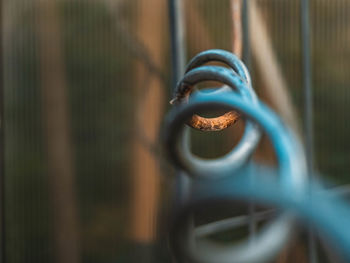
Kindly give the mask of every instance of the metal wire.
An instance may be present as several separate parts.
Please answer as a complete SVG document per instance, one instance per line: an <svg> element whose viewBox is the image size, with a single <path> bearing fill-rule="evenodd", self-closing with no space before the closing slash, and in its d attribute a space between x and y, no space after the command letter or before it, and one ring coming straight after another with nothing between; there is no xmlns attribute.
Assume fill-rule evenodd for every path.
<svg viewBox="0 0 350 263"><path fill-rule="evenodd" d="M177 82L179 81L184 72L185 68L186 49L185 42L184 13L184 9L183 0L168 0L169 16L169 21L171 37L170 39L171 43L172 74L172 82L171 93L173 93L176 87ZM184 201L187 197L191 183L187 176L181 171L177 171L176 192L176 198L175 202L180 203Z"/></svg>
<svg viewBox="0 0 350 263"><path fill-rule="evenodd" d="M218 54L222 54L235 61L236 65L244 65L234 55L228 55L226 51L210 50L194 58L189 64L188 71L176 87L178 93L185 82L190 88L204 80L217 80L233 88L205 93L199 91L193 92L188 101L176 105L166 118L163 138L170 159L177 168L185 171L193 178L190 197L176 211L169 235L170 243L176 258L179 262L214 263L257 262L267 262L273 259L282 249L295 231L297 218L310 223L327 239L331 241L341 257L350 260L350 229L346 227L350 216L350 206L342 199L323 190L318 182L307 179L307 160L302 147L296 135L267 107L258 101L250 84L248 71L239 71L235 66L229 69L219 66L203 66L202 64L215 59ZM200 160L200 166L190 152L184 131L186 122L194 114L200 114L206 111L218 110L237 111L248 119L247 123L261 127L257 130L259 137L248 137L243 151L238 154L239 158L233 162L229 159L221 158L214 166L211 162L218 160ZM278 207L282 212L271 210L219 221L199 226L193 226L193 214L204 208L208 213L218 205L226 204L229 209L242 202L249 206L252 201ZM252 215L255 221L270 219L269 223L260 230L252 241L223 245L206 238L208 235L246 224L251 222ZM251 161L250 158L260 137L261 129L267 134L274 147L279 164L278 169L271 167L264 167Z"/></svg>
<svg viewBox="0 0 350 263"><path fill-rule="evenodd" d="M260 138L260 130L257 125L247 121L246 134L236 148L225 157L214 160L201 160L190 153L182 123L195 112L203 108L195 109L183 114L177 112L170 115L165 134L168 152L176 166L186 171L189 175L217 180L218 178L228 176L242 168L249 160ZM174 245L185 260L196 262L227 262L230 258L236 262L261 262L262 258L270 259L288 239L294 220L290 214L283 214L276 219L254 242L254 245L250 243L244 243L237 246L230 247L229 251L217 250L216 245L212 246L207 244L197 250L193 250L191 245L182 239L189 240L192 232L188 226L190 221L186 221L185 232L178 229L174 232ZM219 81L231 87L233 91L211 92L206 94L199 92L201 98L208 99L215 97L227 97L231 94L238 94L241 101L259 107L256 96L251 86L249 74L241 61L233 55L225 51L215 50L210 50L194 58L188 66L189 70L178 84L177 93L181 93L181 89L184 85L192 87L201 81L212 80ZM296 181L291 185L298 185L300 180L297 176L303 177L304 172L298 172L296 177L292 178L294 174L290 171L294 169L303 169L302 160L303 154L299 152L290 158L296 158L297 165L293 169L289 161L290 156L284 152L295 148L295 145L282 147L279 143L277 138L285 136L285 132L278 132L278 130L265 127L272 139L276 144L276 151L281 154L281 169L284 175L281 179L286 189L290 187L290 181ZM220 66L202 66L203 63L214 60L218 53L227 60L222 59L219 61L235 61L231 70ZM207 106L212 109L219 106L215 104ZM185 105L189 107L194 106L190 99L190 103ZM263 123L259 122L260 126L264 128ZM197 58L201 62L196 62ZM180 104L179 108L185 104Z"/></svg>
<svg viewBox="0 0 350 263"><path fill-rule="evenodd" d="M242 10L243 16L242 15L243 33L243 60L246 64L248 69L249 68L250 68L251 59L250 46L250 42L249 31L250 33L249 26L249 6L250 8L249 0L243 0Z"/></svg>
<svg viewBox="0 0 350 263"><path fill-rule="evenodd" d="M197 249L195 251L190 243L184 241L194 238L184 225L186 220L179 220L184 228L182 230L175 226L173 241L174 248L180 254L180 261L201 262L262 262L271 259L283 246L291 233L294 220L290 214L284 214L277 217L256 239L255 244L244 243L226 248L221 249L216 245L211 245L204 241L196 244ZM287 192L289 187L294 187L299 185L303 180L303 155L297 146L289 144L287 132L281 131L274 123L269 127L260 119L254 119L269 133L270 137L275 145L277 151L280 155L281 185ZM201 95L203 101L210 102L207 104L199 104L191 103L184 106L178 111L173 111L168 120L166 141L169 150L175 147L177 141L181 140L181 125L186 118L195 112L199 112L207 107L214 108L226 108L214 101L210 101L210 97ZM217 174L221 173L226 176L232 177L234 173L235 169L230 171L218 168ZM232 96L236 93L232 92L227 94L219 93L212 96L216 98L230 98L230 93ZM248 101L239 96L239 100L246 105L250 105L259 108L259 104L254 104ZM265 121L269 121L269 116L260 117L265 119ZM239 109L242 114L243 112L240 107L233 109ZM251 117L260 118L253 115L248 115ZM174 153L170 152L174 159ZM300 171L294 173L295 169ZM298 164L294 166L290 163ZM256 112L249 114L258 114Z"/></svg>
<svg viewBox="0 0 350 263"><path fill-rule="evenodd" d="M302 51L303 73L304 104L304 133L306 148L306 156L308 172L309 175L313 174L314 159L313 155L313 117L312 84L312 76L310 46L310 32L309 9L309 0L301 0L301 29ZM318 263L317 254L317 250L314 233L310 228L308 239L309 255L309 259L310 263Z"/></svg>
<svg viewBox="0 0 350 263"><path fill-rule="evenodd" d="M185 56L186 52L185 45L185 34L183 25L184 21L183 17L184 11L183 4L182 0L168 0L169 8L169 15L171 38L171 45L172 61L173 81L173 85L172 89L175 90L176 84L184 73L185 63Z"/></svg>
<svg viewBox="0 0 350 263"><path fill-rule="evenodd" d="M174 98L178 98L183 93L183 89L190 90L187 92L191 93L195 85L201 82L209 80L218 81L229 86L233 92L239 93L242 98L249 101L254 104L257 104L257 97L252 87L249 74L243 63L235 56L229 52L221 50L211 50L200 53L196 56L189 63L187 67L187 72L177 86ZM260 139L261 132L258 126L248 120L247 122L244 134L240 142L231 152L220 158L212 160L206 160L192 154L188 141L188 134L183 136L183 141L170 151L174 160L182 169L191 175L203 177L219 177L227 172L232 171L241 167L251 155L254 151ZM216 61L226 63L231 67L230 69L220 66L202 66L205 62ZM217 94L231 92L230 89L222 88L215 92ZM212 96L212 93L202 93L202 96Z"/></svg>
<svg viewBox="0 0 350 263"><path fill-rule="evenodd" d="M0 58L1 63L0 68L1 68L0 73L0 82L1 80L0 89L0 248L1 252L0 259L0 263L4 263L6 259L6 234L5 200L5 161L4 138L4 124L5 126L4 117L4 90L3 71L4 73L3 66L3 34L1 34L0 39L1 43ZM0 8L1 16L0 14L1 20L0 25L3 26L3 9L3 1L0 0Z"/></svg>

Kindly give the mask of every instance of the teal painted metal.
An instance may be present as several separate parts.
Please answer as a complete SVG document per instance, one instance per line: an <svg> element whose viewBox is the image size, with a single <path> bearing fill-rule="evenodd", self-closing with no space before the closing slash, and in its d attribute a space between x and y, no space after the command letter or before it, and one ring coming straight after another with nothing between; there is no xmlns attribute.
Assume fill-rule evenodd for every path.
<svg viewBox="0 0 350 263"><path fill-rule="evenodd" d="M163 133L163 139L169 158L178 169L186 171L193 178L190 195L184 203L177 207L169 233L170 243L178 262L214 263L245 262L266 262L274 258L285 245L295 230L298 222L314 225L325 240L330 241L335 251L348 262L350 258L350 230L347 225L350 220L350 206L340 197L327 194L322 189L320 182L308 180L308 172L306 158L303 147L297 137L280 119L275 113L257 99L251 85L249 74L242 62L225 51L209 50L200 54L189 63L185 76L178 84L178 90L185 83L191 86L206 80L217 80L233 88L220 92L212 91L208 93L194 92L186 103L181 103L174 107L167 116ZM201 166L196 162L187 145L184 130L186 121L194 114L200 114L209 110L239 111L253 127L257 127L258 136L246 141L244 145L255 145L259 140L261 130L266 133L274 147L278 161L278 167L263 167L250 160L255 148L243 147L247 152L241 151L237 162L219 157L219 165L208 164L218 160L202 161ZM245 242L233 245L223 246L208 240L204 235L199 235L191 221L192 216L199 208L209 210L225 203L229 209L239 203L249 204L253 201L262 205L278 207L280 213L258 232L253 243ZM229 65L231 69L218 66L203 66L203 63L218 60Z"/></svg>
<svg viewBox="0 0 350 263"><path fill-rule="evenodd" d="M220 88L215 94L221 93L225 94L234 92L239 94L242 98L254 104L258 103L257 97L251 85L250 76L244 64L236 56L229 52L221 50L210 50L201 53L194 57L189 63L187 67L186 73L182 79L178 82L175 94L182 94L182 87L193 86L201 82L211 80L218 81L230 87L232 89ZM181 140L174 145L169 147L173 159L179 167L190 175L202 177L215 177L222 176L228 172L238 168L244 164L254 151L260 139L261 133L259 127L248 120L244 134L241 140L238 144L231 152L220 158L212 160L203 159L191 153L187 132L185 128L181 131L184 135ZM227 68L220 66L203 66L206 62L218 61L227 64L231 68ZM204 96L211 97L213 93L200 93ZM224 169L226 173L222 173Z"/></svg>

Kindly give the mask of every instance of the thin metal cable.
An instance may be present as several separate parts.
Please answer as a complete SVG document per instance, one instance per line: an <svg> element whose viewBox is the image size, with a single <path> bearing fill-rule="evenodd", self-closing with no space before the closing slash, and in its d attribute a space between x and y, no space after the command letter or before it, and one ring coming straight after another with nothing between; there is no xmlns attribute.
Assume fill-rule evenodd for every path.
<svg viewBox="0 0 350 263"><path fill-rule="evenodd" d="M172 90L174 91L176 87L176 84L184 73L185 69L185 59L186 55L185 40L184 19L183 15L184 13L183 0L169 0L169 16L170 22L171 44L171 49L173 80Z"/></svg>
<svg viewBox="0 0 350 263"><path fill-rule="evenodd" d="M171 89L172 93L175 91L177 83L181 78L185 71L186 50L185 41L184 14L184 4L183 0L168 0L169 14L169 20L171 40L171 47L172 69L172 87ZM183 171L177 171L176 191L175 195L177 199L176 201L181 203L185 199L186 199L189 192L190 184L189 178L185 175Z"/></svg>
<svg viewBox="0 0 350 263"><path fill-rule="evenodd" d="M0 248L1 252L0 259L0 263L5 263L6 257L6 231L5 233L6 226L5 222L6 218L5 213L5 173L4 164L5 166L4 157L5 152L4 147L4 86L3 71L4 73L3 66L3 53L2 55L3 47L3 33L0 36L0 41L1 45L0 50L0 92ZM2 29L2 25L3 21L2 16L3 12L3 1L0 0L0 16L1 20L0 25Z"/></svg>
<svg viewBox="0 0 350 263"><path fill-rule="evenodd" d="M250 7L249 0L243 0L242 11L243 15L242 19L243 31L243 51L242 58L248 69L249 71L251 68L251 58L250 37L250 32L249 28L250 24ZM248 207L249 218L250 220L249 224L250 238L250 242L254 242L255 238L256 230L255 207L254 203L251 202ZM250 182L253 184L253 180Z"/></svg>
<svg viewBox="0 0 350 263"><path fill-rule="evenodd" d="M313 150L313 111L312 88L312 77L310 41L311 36L310 33L310 4L309 0L301 0L301 30L302 52L303 81L304 99L304 135L306 147L306 158L308 174L311 175L313 174L313 165L314 161ZM318 263L317 253L317 249L315 237L313 230L309 229L308 237L309 257L309 261L312 263Z"/></svg>
<svg viewBox="0 0 350 263"><path fill-rule="evenodd" d="M309 0L301 0L301 27L302 52L303 74L304 101L304 132L306 147L306 154L308 169L309 173L313 171L313 110L312 89L312 77L311 58L310 41L311 37L309 15Z"/></svg>
<svg viewBox="0 0 350 263"><path fill-rule="evenodd" d="M178 225L173 229L172 233L174 249L179 252L178 256L183 259L189 257L190 261L197 262L263 262L268 260L276 254L285 243L290 235L294 220L288 213L279 216L273 221L277 224L270 223L266 231L262 231L254 244L243 243L236 246L221 248L204 243L195 247L186 242L191 240L191 230L181 223L187 224L186 218L180 215ZM293 137L287 130L283 132L284 126L279 124L278 119L273 120L271 113L266 112L267 115L261 119L255 118L254 121L259 121L259 124L268 132L279 155L280 161L281 185L285 190L299 188L303 181L304 174L303 155L297 142L290 143ZM195 112L199 112L205 108L212 109L219 106L221 102L226 105L231 99L235 98L233 103L240 107L256 107L256 114L262 114L261 104L255 105L234 92L212 95L210 99L209 96L201 96L196 104L195 98L188 104L180 105L178 109L174 109L169 115L166 124L164 139L168 149L169 156L175 157L173 160L176 164L176 157L172 153L179 141L181 141L181 130L180 126L186 118ZM226 174L231 175L235 174L235 176L228 176L227 179L234 182L237 175L243 171L247 186L252 187L258 187L260 184L252 185L250 178L247 173L252 173L247 165L248 170L232 170ZM201 180L193 182L199 184L204 183L208 183L208 187L203 193L209 195L202 200L207 202L209 198L213 198L210 188L215 186L220 180ZM193 193L192 198L200 197ZM250 195L247 195L247 201L251 200ZM238 190L245 192L243 187ZM183 211L189 211L185 207ZM224 182L223 186L228 187ZM238 109L234 105L233 109ZM222 169L221 172L226 173Z"/></svg>
<svg viewBox="0 0 350 263"><path fill-rule="evenodd" d="M249 28L249 5L250 7L249 1L251 0L243 0L242 11L242 15L243 35L243 50L242 59L243 61L246 65L248 69L249 71L250 69L251 55L250 51L250 47Z"/></svg>

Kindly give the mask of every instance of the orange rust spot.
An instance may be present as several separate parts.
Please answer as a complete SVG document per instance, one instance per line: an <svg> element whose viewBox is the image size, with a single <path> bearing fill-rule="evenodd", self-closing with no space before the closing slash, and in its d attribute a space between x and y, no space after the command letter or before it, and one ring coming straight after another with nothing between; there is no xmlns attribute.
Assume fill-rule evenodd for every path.
<svg viewBox="0 0 350 263"><path fill-rule="evenodd" d="M196 114L194 114L187 124L193 128L198 130L205 131L220 131L227 128L232 125L240 118L240 114L234 111L230 111L218 117L212 118L208 118L202 117ZM187 100L194 87L183 83L179 88L175 96L170 102L170 104L178 104Z"/></svg>
<svg viewBox="0 0 350 263"><path fill-rule="evenodd" d="M227 128L233 124L238 120L240 116L238 112L230 111L218 117L214 118L208 118L202 117L196 114L192 116L192 117L188 122L187 124L193 128L204 131L220 131Z"/></svg>

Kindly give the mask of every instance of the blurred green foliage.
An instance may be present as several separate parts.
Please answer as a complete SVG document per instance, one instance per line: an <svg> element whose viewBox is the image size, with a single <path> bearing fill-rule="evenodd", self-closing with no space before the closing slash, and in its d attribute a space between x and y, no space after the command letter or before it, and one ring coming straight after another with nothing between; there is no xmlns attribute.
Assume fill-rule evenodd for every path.
<svg viewBox="0 0 350 263"><path fill-rule="evenodd" d="M116 20L102 3L78 1L59 2L62 25L63 46L68 92L71 132L75 161L76 179L83 248L83 262L109 262L117 257L118 251L123 248L127 213L128 194L127 190L129 162L128 155L130 140L132 133L131 124L133 112L133 94L131 73L133 60L122 45L121 37L115 29ZM6 196L8 251L8 262L52 262L52 221L45 148L45 136L42 115L40 85L35 18L37 11L33 5L20 15L12 32L10 41L12 45L7 56L10 61L7 72L8 84L5 91L6 123Z"/></svg>

